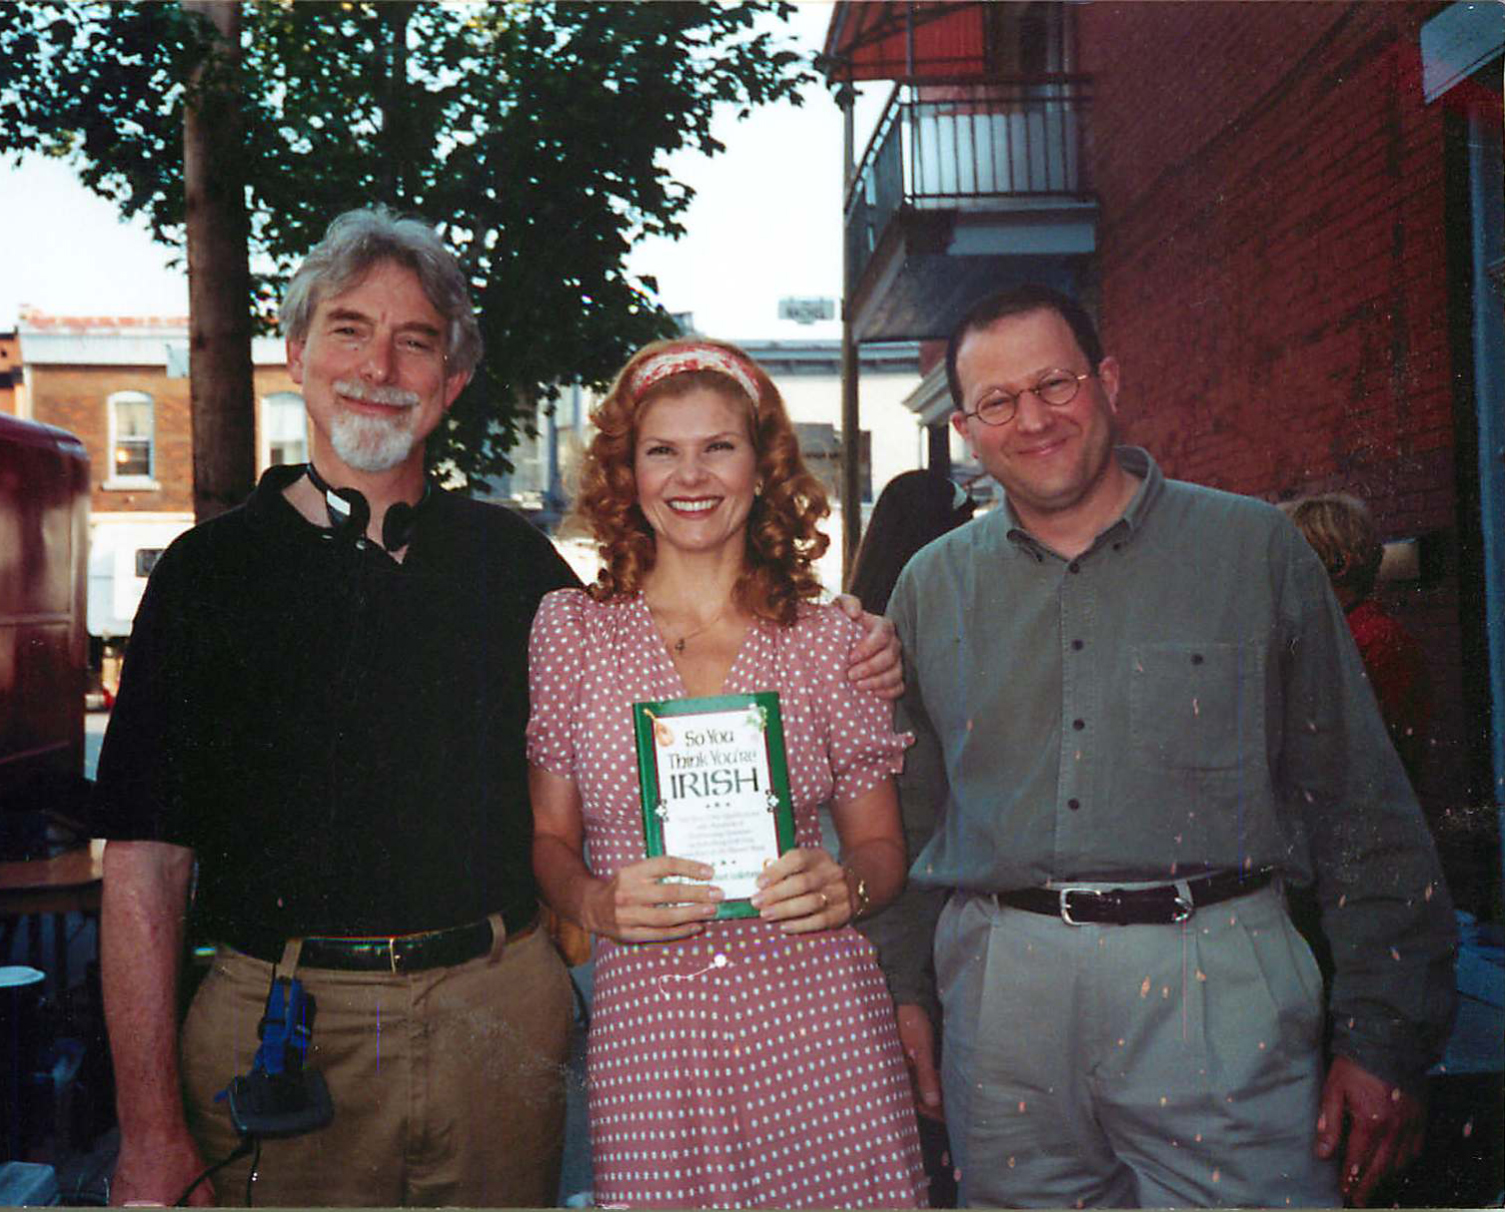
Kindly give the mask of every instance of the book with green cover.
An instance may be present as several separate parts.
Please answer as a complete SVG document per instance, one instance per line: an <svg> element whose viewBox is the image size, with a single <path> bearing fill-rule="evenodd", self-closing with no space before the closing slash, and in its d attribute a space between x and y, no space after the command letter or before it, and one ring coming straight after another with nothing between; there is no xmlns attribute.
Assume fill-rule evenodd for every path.
<svg viewBox="0 0 1505 1212"><path fill-rule="evenodd" d="M764 692L633 703L633 716L647 855L653 857L667 854L709 864L717 870L713 882L725 892L717 918L757 916L749 901L763 867L795 844L794 822L778 694Z"/></svg>

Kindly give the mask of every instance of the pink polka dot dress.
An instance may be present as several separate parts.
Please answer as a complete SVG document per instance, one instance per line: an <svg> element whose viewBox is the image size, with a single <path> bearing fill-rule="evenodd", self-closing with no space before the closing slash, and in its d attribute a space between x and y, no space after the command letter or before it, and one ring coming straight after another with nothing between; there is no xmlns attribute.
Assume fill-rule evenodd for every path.
<svg viewBox="0 0 1505 1212"><path fill-rule="evenodd" d="M710 921L705 934L679 943L632 945L597 940L594 1015L588 1047L588 1097L597 1205L628 1207L923 1207L925 1183L909 1085L889 994L867 939L850 927L791 937L757 919ZM645 857L630 708L632 701L683 698L686 692L640 595L602 604L576 589L545 596L530 637L530 762L573 781L580 793L590 868L602 877ZM810 606L789 629L755 621L727 676L726 693L777 690L780 698L799 846L820 845L818 806L829 799L850 800L899 768L904 741L892 732L887 704L851 688L843 674L859 629L832 606Z"/></svg>

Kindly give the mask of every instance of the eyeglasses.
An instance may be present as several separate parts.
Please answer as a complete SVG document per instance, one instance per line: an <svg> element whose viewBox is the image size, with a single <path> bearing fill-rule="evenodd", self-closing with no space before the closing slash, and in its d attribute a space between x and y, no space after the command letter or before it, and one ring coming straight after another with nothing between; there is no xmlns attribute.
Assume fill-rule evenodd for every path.
<svg viewBox="0 0 1505 1212"><path fill-rule="evenodd" d="M1060 369L1054 369L1044 373L1034 386L1016 394L1000 391L993 392L975 409L969 412L963 409L963 415L969 417L975 416L989 426L1001 426L1012 420L1017 412L1020 397L1027 392L1034 394L1042 403L1054 408L1064 407L1075 398L1083 381L1096 376L1091 371L1079 374Z"/></svg>

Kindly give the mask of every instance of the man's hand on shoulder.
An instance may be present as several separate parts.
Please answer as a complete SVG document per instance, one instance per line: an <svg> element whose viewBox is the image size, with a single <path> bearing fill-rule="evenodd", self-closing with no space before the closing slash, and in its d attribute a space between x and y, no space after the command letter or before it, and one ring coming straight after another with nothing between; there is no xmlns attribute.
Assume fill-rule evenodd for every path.
<svg viewBox="0 0 1505 1212"><path fill-rule="evenodd" d="M110 1202L117 1207L129 1203L172 1206L191 1182L207 1168L191 1136L185 1129L143 1142L134 1142L122 1137L117 1164L109 1186ZM207 1179L198 1184L185 1200L186 1206L209 1207L216 1203L212 1181Z"/></svg>
<svg viewBox="0 0 1505 1212"><path fill-rule="evenodd" d="M864 612L859 600L850 594L840 594L833 601L848 617L862 626L863 633L853 650L847 673L848 678L857 688L890 700L897 699L904 691L901 646L891 620Z"/></svg>
<svg viewBox="0 0 1505 1212"><path fill-rule="evenodd" d="M1425 1104L1379 1078L1344 1056L1337 1056L1331 1064L1323 1090L1315 1144L1316 1155L1322 1159L1337 1156L1341 1145L1340 1187L1349 1206L1365 1207L1375 1186L1388 1175L1406 1167L1420 1152L1426 1121Z"/></svg>

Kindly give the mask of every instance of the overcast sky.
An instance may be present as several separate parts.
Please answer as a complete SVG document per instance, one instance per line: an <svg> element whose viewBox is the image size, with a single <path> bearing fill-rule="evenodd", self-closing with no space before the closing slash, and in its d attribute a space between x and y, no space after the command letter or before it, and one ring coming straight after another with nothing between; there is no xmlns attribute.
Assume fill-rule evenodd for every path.
<svg viewBox="0 0 1505 1212"><path fill-rule="evenodd" d="M692 312L699 330L731 339L838 337L836 321L804 326L776 319L780 297L839 296L841 257L840 191L842 136L841 115L824 85L807 87L804 106L764 106L739 124L730 113L719 118L714 132L728 150L713 159L685 153L670 159L671 172L698 192L685 220L689 234L679 242L653 241L634 250L632 270L658 276L661 300L671 312ZM0 227L12 245L0 271L0 329L13 328L21 305L63 315L185 315L188 307L183 271L167 266L174 252L149 240L143 224L122 224L113 205L83 188L67 163L31 157L19 167L0 165ZM831 11L828 2L802 2L789 30L798 48L819 51ZM859 111L858 144L866 137L863 121L889 86L871 85Z"/></svg>

